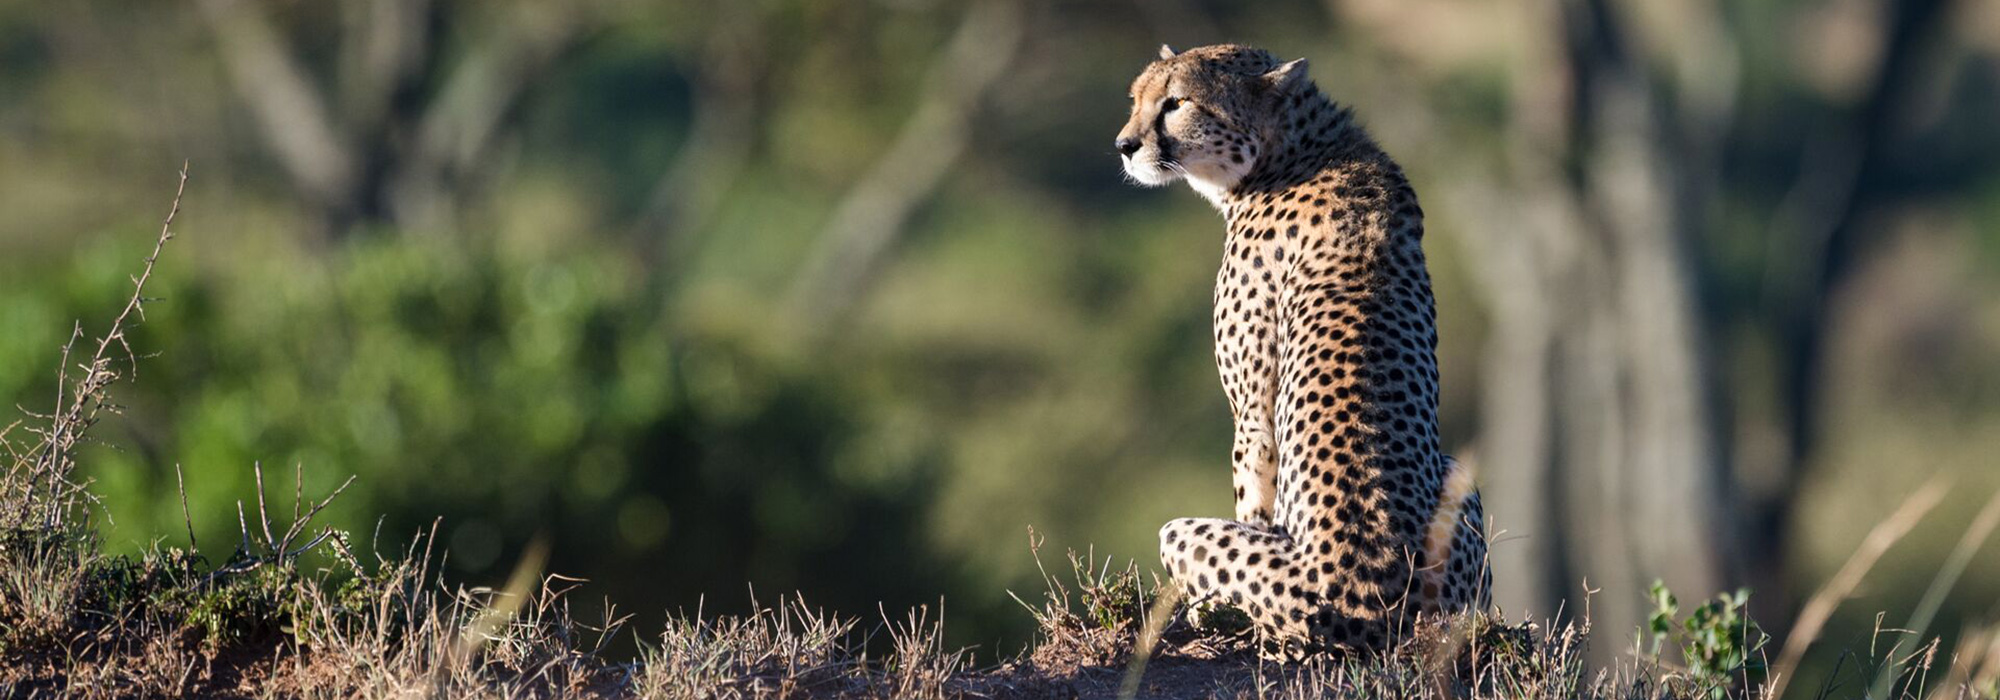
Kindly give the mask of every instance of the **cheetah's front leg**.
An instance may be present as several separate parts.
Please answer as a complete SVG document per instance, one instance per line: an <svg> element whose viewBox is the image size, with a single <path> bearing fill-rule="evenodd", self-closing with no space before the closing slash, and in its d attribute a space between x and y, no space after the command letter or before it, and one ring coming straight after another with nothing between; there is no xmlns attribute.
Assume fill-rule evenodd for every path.
<svg viewBox="0 0 2000 700"><path fill-rule="evenodd" d="M1268 527L1273 523L1278 469L1274 439L1268 427L1238 420L1232 452L1232 478L1236 521Z"/></svg>

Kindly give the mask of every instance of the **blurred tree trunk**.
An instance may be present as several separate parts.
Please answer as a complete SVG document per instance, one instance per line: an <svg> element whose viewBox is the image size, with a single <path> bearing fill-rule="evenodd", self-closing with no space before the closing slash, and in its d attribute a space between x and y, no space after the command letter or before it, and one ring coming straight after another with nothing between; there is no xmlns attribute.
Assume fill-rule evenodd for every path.
<svg viewBox="0 0 2000 700"><path fill-rule="evenodd" d="M1475 282L1485 290L1491 322L1480 374L1485 382L1480 394L1481 429L1477 453L1465 460L1481 473L1490 522L1489 536L1500 541L1490 550L1491 564L1501 575L1496 601L1511 613L1553 614L1563 602L1563 593L1575 579L1570 555L1570 528L1561 521L1567 499L1562 466L1555 458L1555 393L1558 289L1552 287L1575 267L1573 247L1581 225L1552 172L1536 171L1541 159L1518 153L1510 155L1514 183L1540 183L1511 199L1494 189L1455 182L1447 194L1458 209L1493 213L1486 226L1468 227L1461 236Z"/></svg>
<svg viewBox="0 0 2000 700"><path fill-rule="evenodd" d="M1627 631L1642 620L1642 590L1656 576L1680 590L1706 593L1724 586L1732 544L1726 487L1727 463L1720 448L1698 286L1697 232L1707 224L1714 157L1728 117L1728 101L1685 99L1675 104L1705 111L1693 116L1671 110L1642 59L1633 54L1624 21L1605 0L1555 0L1527 23L1549 49L1516 63L1516 102L1502 184L1460 181L1447 190L1455 204L1495 216L1463 227L1463 240L1493 313L1485 366L1478 456L1495 526L1506 531L1492 553L1502 582L1498 601L1513 613L1552 614L1560 605L1579 615L1587 592L1589 612L1600 629Z"/></svg>
<svg viewBox="0 0 2000 700"><path fill-rule="evenodd" d="M318 80L310 73L285 30L270 19L266 4L241 0L198 0L197 6L211 31L228 77L256 123L260 137L318 223L324 238L340 238L364 224L385 223L417 229L444 225L490 159L522 97L565 51L576 44L595 14L589 3L516 3L497 8L473 7L501 16L485 35L447 64L441 27L479 25L479 18L446 15L446 8L426 0L354 0L339 6L344 14L332 80ZM452 4L457 15L473 14L467 6ZM425 85L435 81L439 88L427 99Z"/></svg>
<svg viewBox="0 0 2000 700"><path fill-rule="evenodd" d="M1616 368L1576 379L1605 402L1572 406L1578 418L1597 414L1595 406L1618 406L1607 418L1605 440L1618 442L1602 453L1616 462L1599 464L1601 497L1591 502L1580 492L1572 504L1593 503L1605 536L1594 568L1608 573L1609 603L1637 602L1648 578L1663 577L1680 590L1705 594L1724 586L1722 563L1729 560L1723 480L1728 473L1716 449L1715 426L1709 412L1705 331L1696 306L1697 260L1687 249L1707 220L1704 198L1682 188L1687 170L1696 166L1668 118L1662 100L1608 0L1566 0L1564 8L1574 91L1571 155L1582 169L1574 184L1600 260L1592 284L1582 290L1588 309L1575 318L1602 328L1603 342L1589 342L1586 353L1607 352Z"/></svg>
<svg viewBox="0 0 2000 700"><path fill-rule="evenodd" d="M1801 175L1774 222L1770 261L1769 311L1777 334L1778 423L1782 452L1759 464L1745 465L1744 487L1739 498L1743 525L1743 565L1751 585L1761 592L1786 591L1798 493L1821 446L1822 385L1832 296L1853 270L1856 257L1869 244L1859 220L1864 213L1884 203L1873 177L1889 166L1894 118L1921 86L1920 65L1951 6L1949 0L1902 0L1890 3L1881 27L1880 55L1867 90L1842 123L1808 144Z"/></svg>
<svg viewBox="0 0 2000 700"><path fill-rule="evenodd" d="M1553 0L1531 5L1519 44L1532 47L1509 64L1513 98L1502 175L1475 169L1449 175L1445 192L1455 208L1485 217L1457 228L1491 312L1477 452L1494 524L1505 531L1493 552L1503 608L1544 613L1577 601L1578 583L1605 593L1590 600L1599 629L1626 630L1638 622L1640 589L1656 575L1690 598L1747 581L1769 629L1781 633L1794 601L1788 574L1796 500L1817 448L1828 304L1865 242L1857 220L1888 195L1871 189L1873 174L1890 165L1892 118L1920 86L1918 63L1950 0L1889 2L1874 79L1846 121L1809 145L1800 180L1773 225L1766 324L1777 336L1775 379L1781 449L1736 459L1729 443L1736 404L1709 356L1707 336L1721 324L1703 311L1701 232L1713 228L1723 154L1735 116L1739 52L1718 4L1653 0ZM1452 12L1364 0L1328 0L1335 10L1368 24L1406 15L1450 19ZM1491 34L1460 27L1436 29L1443 37ZM1653 43L1652 61L1638 51L1638 35ZM1460 52L1489 61L1492 53Z"/></svg>

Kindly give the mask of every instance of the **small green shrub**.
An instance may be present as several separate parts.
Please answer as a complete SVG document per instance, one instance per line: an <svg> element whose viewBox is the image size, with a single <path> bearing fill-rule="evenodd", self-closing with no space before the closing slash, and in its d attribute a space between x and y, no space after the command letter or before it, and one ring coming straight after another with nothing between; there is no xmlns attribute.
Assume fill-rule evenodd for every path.
<svg viewBox="0 0 2000 700"><path fill-rule="evenodd" d="M1693 609L1686 618L1679 618L1679 601L1662 581L1655 580L1648 591L1653 610L1647 622L1651 638L1650 656L1658 657L1662 645L1670 642L1679 648L1689 679L1708 696L1719 700L1728 694L1728 688L1739 679L1751 684L1762 679L1767 669L1765 660L1760 653L1770 639L1747 613L1748 588L1721 594Z"/></svg>
<svg viewBox="0 0 2000 700"><path fill-rule="evenodd" d="M1088 557L1079 560L1072 552L1070 559L1087 616L1101 628L1112 629L1138 618L1145 594L1136 568L1131 567L1116 571L1111 570L1111 561L1108 557L1099 568L1093 571Z"/></svg>

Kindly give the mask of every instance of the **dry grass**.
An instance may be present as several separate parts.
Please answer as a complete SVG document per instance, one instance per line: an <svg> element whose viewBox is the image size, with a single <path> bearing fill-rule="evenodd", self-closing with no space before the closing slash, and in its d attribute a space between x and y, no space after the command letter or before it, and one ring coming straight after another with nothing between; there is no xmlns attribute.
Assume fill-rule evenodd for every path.
<svg viewBox="0 0 2000 700"><path fill-rule="evenodd" d="M117 412L108 391L134 360L124 330L144 318L144 286L171 232L170 214L124 309L71 376L67 348L55 407L0 432L9 467L0 483L0 698L78 697L437 698L1456 698L1468 697L1617 699L1767 697L1771 686L1751 677L1705 686L1694 673L1635 655L1609 669L1587 669L1588 620L1519 626L1481 616L1428 621L1386 653L1284 665L1264 663L1246 636L1190 628L1173 589L1129 564L1119 569L1089 553L1067 555L1067 571L1044 569L1040 600L1020 600L1039 627L1035 641L1022 653L995 666L974 668L967 653L942 646L943 617L925 608L866 622L786 598L742 616L681 615L657 632L630 632L607 603L599 616L580 615L570 604L582 582L543 573L545 550L534 546L499 590L453 586L436 573L435 527L392 556L358 556L347 534L312 522L341 489L310 499L294 483L290 519L273 521L260 467L256 504L238 504L241 538L229 558L217 564L192 551L158 547L138 557L103 557L81 511L92 504L87 485L74 479L74 451L100 416ZM1857 658L1894 681L1877 698L1992 698L2000 689L2000 633L1968 633L1957 654L1899 644ZM644 647L637 659L609 659L606 644L620 634L639 634Z"/></svg>

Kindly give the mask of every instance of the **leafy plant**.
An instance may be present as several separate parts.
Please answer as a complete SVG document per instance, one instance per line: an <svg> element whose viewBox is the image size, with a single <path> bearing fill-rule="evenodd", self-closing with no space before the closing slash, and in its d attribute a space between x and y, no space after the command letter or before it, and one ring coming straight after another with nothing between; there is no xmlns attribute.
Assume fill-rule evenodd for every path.
<svg viewBox="0 0 2000 700"><path fill-rule="evenodd" d="M1679 648L1689 679L1709 697L1719 699L1726 696L1728 687L1739 678L1749 682L1761 679L1767 670L1765 659L1759 653L1770 639L1747 613L1748 588L1720 594L1696 607L1684 618L1679 617L1679 601L1662 581L1655 580L1647 591L1654 611L1649 615L1647 631L1652 635L1649 655L1657 658L1663 645L1670 642Z"/></svg>

